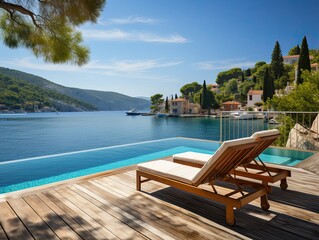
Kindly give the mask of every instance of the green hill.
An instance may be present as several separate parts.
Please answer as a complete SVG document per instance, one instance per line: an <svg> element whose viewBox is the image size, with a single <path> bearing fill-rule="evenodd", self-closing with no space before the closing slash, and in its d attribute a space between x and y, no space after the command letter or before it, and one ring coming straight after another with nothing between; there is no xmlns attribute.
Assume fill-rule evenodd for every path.
<svg viewBox="0 0 319 240"><path fill-rule="evenodd" d="M0 101L1 107L0 111L7 110L15 110L24 109L30 112L52 107L51 111L54 109L58 111L89 111L96 110L96 108L89 104L82 102L70 97L48 89L43 89L39 87L29 83L23 80L11 78L0 74Z"/></svg>
<svg viewBox="0 0 319 240"><path fill-rule="evenodd" d="M118 93L114 92L109 92L90 90L81 89L75 88L71 88L56 84L38 76L15 70L11 69L5 68L0 67L0 74L13 78L23 80L44 90L48 90L56 92L60 94L65 95L80 102L84 102L95 107L98 110L106 111L109 110L128 110L134 108L141 110L149 109L150 105L150 102L146 100L132 97Z"/></svg>

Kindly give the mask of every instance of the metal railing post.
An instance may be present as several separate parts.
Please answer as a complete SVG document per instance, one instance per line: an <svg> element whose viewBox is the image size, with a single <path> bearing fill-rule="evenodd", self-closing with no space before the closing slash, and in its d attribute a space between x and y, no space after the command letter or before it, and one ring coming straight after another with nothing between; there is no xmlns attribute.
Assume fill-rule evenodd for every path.
<svg viewBox="0 0 319 240"><path fill-rule="evenodd" d="M223 112L221 110L220 115L220 142L219 140L220 144L222 141L223 127L222 129L223 125L223 120L222 116Z"/></svg>

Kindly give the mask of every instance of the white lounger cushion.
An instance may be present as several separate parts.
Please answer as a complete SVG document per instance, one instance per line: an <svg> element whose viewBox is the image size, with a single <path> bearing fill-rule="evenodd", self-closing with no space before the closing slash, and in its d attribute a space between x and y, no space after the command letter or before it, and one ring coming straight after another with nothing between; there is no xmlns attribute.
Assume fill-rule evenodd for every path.
<svg viewBox="0 0 319 240"><path fill-rule="evenodd" d="M200 170L199 168L192 167L164 160L157 160L155 161L143 163L137 165L137 169L146 172L153 174L160 175L160 176L172 179L189 184L192 184L192 181L194 177Z"/></svg>
<svg viewBox="0 0 319 240"><path fill-rule="evenodd" d="M176 163L164 160L160 160L138 164L137 169L141 171L146 172L168 178L172 179L197 186L201 184L204 176L208 172L214 171L214 167L220 164L219 159L224 152L230 147L235 146L245 145L246 144L256 142L255 138L249 137L248 138L244 138L233 140L225 141L219 148L210 158L205 164L202 168L198 168Z"/></svg>
<svg viewBox="0 0 319 240"><path fill-rule="evenodd" d="M266 137L270 136L277 135L281 132L278 131L280 130L274 129L270 130L267 130L255 132L251 137L256 138Z"/></svg>
<svg viewBox="0 0 319 240"><path fill-rule="evenodd" d="M204 165L212 156L212 154L208 154L195 152L190 152L190 151L188 152L181 153L177 154L175 154L171 157L173 157L173 161L176 160L180 160L186 162L187 162Z"/></svg>
<svg viewBox="0 0 319 240"><path fill-rule="evenodd" d="M229 140L222 143L222 144L218 149L205 164L196 175L193 179L193 181L192 179L193 185L197 186L201 184L201 182L200 180L206 173L208 171L211 169L214 169L215 165L214 167L215 162L218 162L219 164L218 160L225 151L230 147L248 144L248 143L252 143L256 141L256 139L251 137L246 137L248 138L242 138L233 140Z"/></svg>

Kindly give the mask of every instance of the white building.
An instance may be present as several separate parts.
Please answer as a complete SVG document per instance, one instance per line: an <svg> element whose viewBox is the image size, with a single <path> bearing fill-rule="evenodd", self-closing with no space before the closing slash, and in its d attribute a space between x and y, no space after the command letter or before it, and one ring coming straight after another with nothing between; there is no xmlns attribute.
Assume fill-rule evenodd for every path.
<svg viewBox="0 0 319 240"><path fill-rule="evenodd" d="M250 90L247 95L247 107L252 107L258 102L262 102L262 98L263 92L262 90Z"/></svg>
<svg viewBox="0 0 319 240"><path fill-rule="evenodd" d="M311 71L319 71L318 63L314 63L312 64L311 65ZM296 65L295 68L295 82L294 80L295 84L297 82L298 70L298 65Z"/></svg>
<svg viewBox="0 0 319 240"><path fill-rule="evenodd" d="M311 64L311 71L319 71L319 68L318 63L315 63Z"/></svg>
<svg viewBox="0 0 319 240"><path fill-rule="evenodd" d="M288 64L292 65L298 63L299 57L299 55L293 55L289 56L283 56L284 64Z"/></svg>
<svg viewBox="0 0 319 240"><path fill-rule="evenodd" d="M297 64L299 60L299 55L293 55L289 56L283 56L284 64L291 64L289 65ZM309 58L311 61L313 58L313 56L310 55Z"/></svg>
<svg viewBox="0 0 319 240"><path fill-rule="evenodd" d="M217 84L208 84L208 87L210 87L212 92L218 92L219 85Z"/></svg>
<svg viewBox="0 0 319 240"><path fill-rule="evenodd" d="M195 114L199 113L200 109L200 107L198 104L190 103L189 100L180 98L169 101L171 102L170 103L170 114L176 116L178 116L182 114Z"/></svg>

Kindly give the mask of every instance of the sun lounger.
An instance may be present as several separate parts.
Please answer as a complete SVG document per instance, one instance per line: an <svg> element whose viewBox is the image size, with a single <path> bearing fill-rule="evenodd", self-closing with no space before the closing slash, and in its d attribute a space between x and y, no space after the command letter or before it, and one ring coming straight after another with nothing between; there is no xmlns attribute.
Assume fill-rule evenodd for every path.
<svg viewBox="0 0 319 240"><path fill-rule="evenodd" d="M138 164L136 173L137 177L136 183L138 192L141 190L141 184L150 180L158 181L162 183L218 202L226 206L226 223L232 225L235 223L234 214L234 208L240 208L252 201L260 197L261 199L261 207L266 211L269 207L267 194L270 189L266 186L253 182L238 180L229 174L229 172L243 162L247 158L258 143L255 138L251 137L228 141L225 141L212 157L200 168L185 165L165 160L160 160ZM217 191L217 183L223 183L227 182L227 193L223 192L221 193ZM203 184L211 184L212 191L205 189ZM229 182L233 183L232 188L229 187ZM243 187L250 186L248 190Z"/></svg>
<svg viewBox="0 0 319 240"><path fill-rule="evenodd" d="M270 130L256 132L251 136L258 141L258 145L255 148L250 154L250 158L246 158L246 161L243 162L241 166L231 171L233 175L259 180L265 185L276 182L280 180L281 182L280 187L284 190L288 189L287 178L291 176L291 171L283 169L279 167L271 167L266 165L258 156L277 139L280 134L278 130L274 129ZM193 152L187 152L173 155L173 161L177 163L183 164L196 167L201 167L210 159L212 155L208 154L199 153Z"/></svg>

